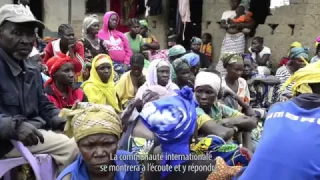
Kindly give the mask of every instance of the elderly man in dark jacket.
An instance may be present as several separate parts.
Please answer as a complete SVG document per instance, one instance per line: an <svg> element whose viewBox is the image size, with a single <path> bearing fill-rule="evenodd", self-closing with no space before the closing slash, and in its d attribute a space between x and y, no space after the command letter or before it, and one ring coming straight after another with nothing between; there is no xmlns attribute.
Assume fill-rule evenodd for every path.
<svg viewBox="0 0 320 180"><path fill-rule="evenodd" d="M59 111L47 98L42 91L42 84L41 75L36 65L27 59L33 47L33 43L36 39L34 28L44 26L40 21L36 20L30 10L20 5L7 4L0 8L0 102L0 158L5 157L9 158L21 155L13 147L9 140L14 140L21 141L33 153L43 153L50 154L54 159L57 164L60 171L69 164L76 158L78 151L75 141L62 134L56 133L50 130L62 130L64 125L64 121L58 117Z"/></svg>

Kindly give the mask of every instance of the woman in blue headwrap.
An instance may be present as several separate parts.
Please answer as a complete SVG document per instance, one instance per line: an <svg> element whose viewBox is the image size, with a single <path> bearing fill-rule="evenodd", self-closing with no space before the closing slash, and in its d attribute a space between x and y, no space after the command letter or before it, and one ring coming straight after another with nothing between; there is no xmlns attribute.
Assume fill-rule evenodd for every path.
<svg viewBox="0 0 320 180"><path fill-rule="evenodd" d="M161 148L153 150L153 154L161 154L162 159L156 159L161 161L160 164L164 166L169 165L167 166L176 167L185 164L188 160L185 158L178 158L174 160L167 159L173 155L183 155L188 156L190 153L190 141L196 129L196 122L197 116L196 109L196 103L193 97L192 89L186 87L178 92L178 95L171 97L158 100L148 103L144 106L140 114L143 123L156 135L161 146ZM173 169L163 169L160 173L161 179L169 179L177 172ZM158 174L154 172L145 172L145 179L160 179ZM196 172L199 174L199 178L206 179L211 171ZM214 161L201 161L202 164L214 167ZM148 166L153 166L149 162ZM192 173L195 177L196 173Z"/></svg>
<svg viewBox="0 0 320 180"><path fill-rule="evenodd" d="M279 68L278 69L275 76L280 80L280 84L275 88L273 98L273 102L284 101L291 98L291 91L293 84L293 82L289 85L283 90L281 90L282 85L286 82L287 79L298 70L301 68L305 67L309 62L309 52L307 48L299 47L295 47L297 48L292 48L290 51L290 61L285 65Z"/></svg>
<svg viewBox="0 0 320 180"><path fill-rule="evenodd" d="M190 42L191 48L191 52L195 53L195 54L199 55L200 59L200 67L203 68L207 68L211 65L210 62L211 62L205 54L200 52L200 48L201 48L202 41L201 39L197 37L193 37Z"/></svg>
<svg viewBox="0 0 320 180"><path fill-rule="evenodd" d="M165 167L172 167L172 169L164 169L160 172L151 172L147 170L144 175L144 179L146 180L153 179L151 180L164 179L168 180L175 179L207 179L208 175L213 171L215 171L215 161L211 160L219 155L226 160L227 164L233 166L238 163L247 164L248 160L245 155L239 152L239 146L232 144L226 144L224 140L216 136L209 136L203 139L199 142L191 145L193 135L196 130L197 113L195 108L196 106L191 88L184 87L174 96L154 101L145 105L140 114L142 121L148 129L154 132L161 146L151 149L150 153L154 155L160 155L155 157L162 157L162 159L156 159L156 161L148 160L147 162L149 167L154 165L159 166L159 163ZM205 166L209 168L196 172L195 172L189 168L183 171L183 167L188 167L193 166ZM189 160L185 157L196 157L194 156L188 156L193 153L207 157L201 160L189 159ZM174 160L170 160L169 157L173 157L173 155L177 155L174 157L181 157ZM205 156L206 153L210 153L210 156ZM201 153L200 151L204 151L205 153Z"/></svg>
<svg viewBox="0 0 320 180"><path fill-rule="evenodd" d="M200 67L200 56L198 54L192 53L188 53L183 56L182 57L182 58L187 60L191 68L192 73L196 76L198 74Z"/></svg>

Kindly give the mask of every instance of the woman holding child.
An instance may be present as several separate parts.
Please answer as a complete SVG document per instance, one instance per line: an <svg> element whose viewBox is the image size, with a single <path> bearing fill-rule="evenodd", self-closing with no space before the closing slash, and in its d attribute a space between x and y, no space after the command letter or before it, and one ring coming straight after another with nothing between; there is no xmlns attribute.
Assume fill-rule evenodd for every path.
<svg viewBox="0 0 320 180"><path fill-rule="evenodd" d="M245 52L245 43L246 45L245 37L245 33L249 33L251 28L254 26L254 21L250 18L245 18L245 21L240 21L242 22L237 21L240 17L244 16L248 17L248 13L244 14L242 6L239 6L240 2L240 0L230 0L231 10L225 11L222 15L220 27L221 25L221 28L226 29L226 34L224 39L222 43L221 52L221 54L228 53L232 52L241 54ZM223 77L226 73L226 71L223 67L223 63L220 60L217 65L217 69L221 74Z"/></svg>

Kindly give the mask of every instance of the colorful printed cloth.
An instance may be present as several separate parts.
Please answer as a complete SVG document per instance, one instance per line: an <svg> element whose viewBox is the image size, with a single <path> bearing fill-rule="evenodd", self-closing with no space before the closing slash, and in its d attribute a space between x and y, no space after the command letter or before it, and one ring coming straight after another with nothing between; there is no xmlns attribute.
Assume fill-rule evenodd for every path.
<svg viewBox="0 0 320 180"><path fill-rule="evenodd" d="M143 158L148 155L150 150L153 146L154 144L154 140L147 139L139 137L134 137L130 136L128 142L128 146L126 149L127 151L132 153L133 154L138 156L139 158L139 163L142 164L143 162Z"/></svg>
<svg viewBox="0 0 320 180"><path fill-rule="evenodd" d="M214 171L208 176L207 180L230 180L234 177L235 177L238 172L241 171L242 167L240 166L229 166L224 162L222 158L218 157L217 156L216 162L215 171Z"/></svg>
<svg viewBox="0 0 320 180"><path fill-rule="evenodd" d="M217 136L213 135L209 135L201 140L196 144L192 144L191 147L191 151L196 154L199 155L204 155L208 153L210 153L212 159L216 159L214 158L219 157L223 158L227 165L232 166L247 166L249 162L249 160L246 156L241 154L240 152L240 148L238 145L234 144L228 144L221 138Z"/></svg>
<svg viewBox="0 0 320 180"><path fill-rule="evenodd" d="M242 116L244 115L242 113L227 106L218 102L211 108L211 114L206 114L202 108L198 107L196 109L198 118L197 119L198 130L202 125L208 121L213 120L217 122L218 124L224 118L230 118Z"/></svg>

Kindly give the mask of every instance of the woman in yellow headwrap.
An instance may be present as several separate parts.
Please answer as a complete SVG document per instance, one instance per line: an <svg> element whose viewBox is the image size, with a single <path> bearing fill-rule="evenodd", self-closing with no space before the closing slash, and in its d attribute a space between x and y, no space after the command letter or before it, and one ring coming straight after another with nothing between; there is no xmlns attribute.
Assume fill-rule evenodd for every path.
<svg viewBox="0 0 320 180"><path fill-rule="evenodd" d="M277 69L275 77L276 77L280 80L280 84L274 89L273 102L286 101L286 100L291 98L292 91L292 87L294 83L291 83L287 84L288 81L287 81L290 77L292 75L297 71L302 68L309 64L309 52L307 48L292 48L290 54L290 61L287 63L288 64Z"/></svg>
<svg viewBox="0 0 320 180"><path fill-rule="evenodd" d="M114 74L113 63L109 55L103 54L99 54L93 59L92 63L92 67L90 71L90 76L88 80L83 83L81 87L82 87L89 101L89 102L99 104L109 105L113 107L116 111L118 113L122 111L122 109L119 101L116 94L115 85L113 80L114 78Z"/></svg>
<svg viewBox="0 0 320 180"><path fill-rule="evenodd" d="M290 46L289 50L287 55L281 59L279 66L280 67L287 64L290 60L290 52L292 48L296 48L296 47L300 48L303 47L301 43L297 42L293 42Z"/></svg>
<svg viewBox="0 0 320 180"><path fill-rule="evenodd" d="M105 179L112 179L127 180L140 179L140 171L138 163L136 160L126 160L122 157L133 155L129 152L121 150L117 150L117 146L122 132L121 122L119 117L112 107L104 105L98 105L87 103L78 103L72 110L64 109L59 114L67 119L67 123L65 129L65 133L69 136L73 136L78 146L80 153L77 160L62 171L57 180L61 180L65 177L71 175L73 180ZM130 166L130 171L123 168L119 171L114 168L116 166L120 167L123 166Z"/></svg>
<svg viewBox="0 0 320 180"><path fill-rule="evenodd" d="M292 87L292 96L296 96L300 94L313 93L313 92L309 84L313 84L320 83L320 61L317 61L317 62L310 64L305 67L300 69L293 74L283 85L282 87L283 89L287 87L290 84L294 83Z"/></svg>

